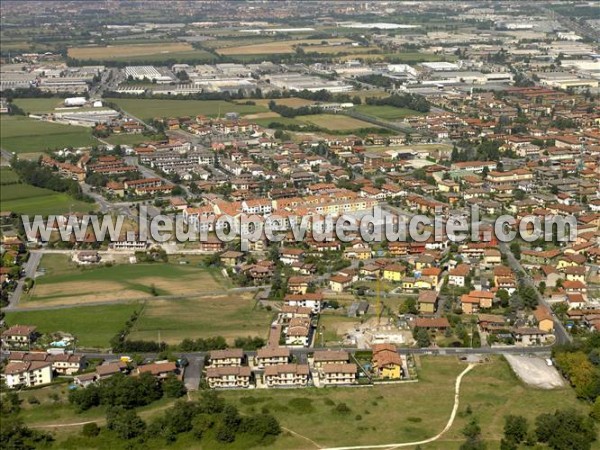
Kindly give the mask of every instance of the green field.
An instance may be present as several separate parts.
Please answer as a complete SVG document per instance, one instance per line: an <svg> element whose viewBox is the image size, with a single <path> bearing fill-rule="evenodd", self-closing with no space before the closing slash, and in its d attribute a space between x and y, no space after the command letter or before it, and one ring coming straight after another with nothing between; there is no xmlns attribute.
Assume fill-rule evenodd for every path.
<svg viewBox="0 0 600 450"><path fill-rule="evenodd" d="M120 300L131 300L152 297L156 295L186 296L221 293L226 284L218 273L198 266L163 263L120 264L82 267L77 265L66 255L44 255L39 266L47 270L44 276L36 278L36 284L24 300L30 303L42 303L46 305L75 305L84 303Z"/></svg>
<svg viewBox="0 0 600 450"><path fill-rule="evenodd" d="M107 138L102 138L102 140L114 145L127 145L134 146L144 142L149 142L155 140L152 136L148 136L141 134L119 134L113 135Z"/></svg>
<svg viewBox="0 0 600 450"><path fill-rule="evenodd" d="M267 107L256 105L241 105L220 100L209 100L205 101L193 100L171 100L149 99L105 99L108 101L113 102L120 106L123 110L143 120L150 120L156 117L177 117L203 115L212 117L223 116L228 112L236 112L242 115L252 114L269 111Z"/></svg>
<svg viewBox="0 0 600 450"><path fill-rule="evenodd" d="M314 441L321 446L367 445L409 442L433 437L445 427L452 409L455 378L467 365L451 357L422 357L418 383L380 385L370 388L289 389L281 390L227 391L222 394L225 398L237 404L241 412L266 409L277 416L281 425ZM586 412L586 405L576 399L573 390L569 388L546 391L525 386L515 376L506 362L498 357L493 357L492 362L477 366L462 379L459 412L453 426L441 439L421 448L438 450L457 449L465 440L460 431L473 415L480 420L483 438L491 449L498 449L506 414L521 414L531 421L539 414L570 406ZM351 412L343 417L333 412L331 403L347 403ZM307 440L299 440L286 448L307 448ZM307 399L300 401L308 406L299 410L294 404L298 398ZM472 407L472 415L464 414L468 404Z"/></svg>
<svg viewBox="0 0 600 450"><path fill-rule="evenodd" d="M5 211L10 211L21 214L35 215L38 214L45 216L51 214L61 214L69 212L88 212L95 209L95 205L76 200L67 194L53 191L48 189L40 188L26 184L11 184L3 186L0 190L0 210Z"/></svg>
<svg viewBox="0 0 600 450"><path fill-rule="evenodd" d="M7 185L17 183L19 182L19 176L13 171L11 167L7 166L2 166L4 167L0 167L0 185Z"/></svg>
<svg viewBox="0 0 600 450"><path fill-rule="evenodd" d="M64 107L64 98L53 97L51 98L22 98L14 99L13 103L27 113L31 114L42 113L46 113L53 112L57 108Z"/></svg>
<svg viewBox="0 0 600 450"><path fill-rule="evenodd" d="M2 148L18 154L31 152L42 151L48 149L61 149L67 147L82 147L95 145L99 142L91 135L91 129L80 127L40 121L22 116L4 116L0 119L1 137L1 142Z"/></svg>
<svg viewBox="0 0 600 450"><path fill-rule="evenodd" d="M424 115L423 113L407 108L397 108L393 106L385 105L380 106L374 105L359 105L354 108L356 112L386 120L390 120L391 121L406 118L404 117Z"/></svg>
<svg viewBox="0 0 600 450"><path fill-rule="evenodd" d="M108 348L110 339L124 326L126 321L139 306L133 302L129 304L122 304L98 306L82 306L63 309L36 311L26 311L12 312L6 311L6 321L8 325L21 324L36 325L39 332L46 333L61 331L75 335L79 346L93 348Z"/></svg>
<svg viewBox="0 0 600 450"><path fill-rule="evenodd" d="M168 343L177 343L186 338L206 338L218 335L225 337L232 344L235 337L258 336L266 339L273 314L260 307L255 307L255 302L248 296L222 296L192 298L177 300L153 300L148 302L131 335L131 339L156 340L159 333L162 340Z"/></svg>

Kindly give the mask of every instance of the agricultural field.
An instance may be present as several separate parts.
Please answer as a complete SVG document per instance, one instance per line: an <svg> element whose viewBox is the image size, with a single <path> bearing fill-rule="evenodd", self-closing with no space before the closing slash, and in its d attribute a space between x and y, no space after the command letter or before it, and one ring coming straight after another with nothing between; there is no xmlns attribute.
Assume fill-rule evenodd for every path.
<svg viewBox="0 0 600 450"><path fill-rule="evenodd" d="M224 295L190 298L173 300L169 299L162 300L158 299L148 301L130 336L131 339L156 340L159 333L162 340L170 344L181 342L185 338L206 338L218 335L225 337L231 345L236 337L258 336L266 339L273 314L255 303L251 295Z"/></svg>
<svg viewBox="0 0 600 450"><path fill-rule="evenodd" d="M9 166L2 166L0 169L0 185L5 185L14 184L19 182L19 177L15 171Z"/></svg>
<svg viewBox="0 0 600 450"><path fill-rule="evenodd" d="M75 59L85 60L120 61L128 61L132 62L153 60L158 62L170 59L182 60L183 59L205 59L208 61L215 57L204 50L195 50L189 43L175 42L158 42L147 44L125 44L119 45L79 47L72 47L68 49L68 56Z"/></svg>
<svg viewBox="0 0 600 450"><path fill-rule="evenodd" d="M316 39L298 39L300 40L277 41L258 43L247 45L240 45L231 47L217 48L217 53L225 56L236 55L285 54L294 53L297 47L301 44L305 52L313 51L311 46L315 46L315 52L318 46L324 46L322 40ZM346 39L326 39L327 45L338 43L345 43L350 42Z"/></svg>
<svg viewBox="0 0 600 450"><path fill-rule="evenodd" d="M392 121L402 119L406 117L423 115L423 113L407 108L399 108L388 105L359 105L354 108L356 112L386 120Z"/></svg>
<svg viewBox="0 0 600 450"><path fill-rule="evenodd" d="M141 134L114 134L106 138L102 138L101 140L113 145L126 145L135 146L141 143L155 141L154 136L149 136Z"/></svg>
<svg viewBox="0 0 600 450"><path fill-rule="evenodd" d="M283 98L274 100L277 105L281 105L296 108L307 106L315 104L315 101L311 100L293 97L288 98ZM260 99L256 100L252 100L258 105L268 108L269 101L273 101L270 99ZM243 102L239 100L235 102Z"/></svg>
<svg viewBox="0 0 600 450"><path fill-rule="evenodd" d="M0 120L0 124L2 139L2 148L18 154L37 152L47 149L61 149L67 147L81 147L97 145L98 141L91 135L91 128L87 128L41 121L22 116L3 116Z"/></svg>
<svg viewBox="0 0 600 450"><path fill-rule="evenodd" d="M97 348L108 348L110 339L122 328L134 311L140 308L139 304L133 303L95 306L78 306L56 310L6 312L6 321L8 325L21 324L36 325L41 333L51 333L60 331L72 334L77 338L78 347Z"/></svg>
<svg viewBox="0 0 600 450"><path fill-rule="evenodd" d="M353 388L286 390L225 391L222 396L238 405L242 413L253 410L266 410L277 415L282 426L305 437L296 441L286 442L286 449L307 449L307 438L322 446L367 445L408 442L429 438L441 431L449 420L454 398L454 383L457 376L467 365L453 357L420 357L419 381L415 383L381 385L359 389ZM462 379L459 412L451 429L439 440L427 445L422 445L423 449L450 450L458 449L465 439L460 431L473 416L479 418L483 437L489 448L499 448L505 414L519 414L529 418L530 424L537 415L554 410L557 406L585 410L586 406L576 399L574 392L569 388L546 391L535 389L522 384L501 357L492 357L491 361L477 366ZM350 408L350 413L343 415L333 411L334 406L344 402ZM469 404L472 411L471 416L465 412Z"/></svg>
<svg viewBox="0 0 600 450"><path fill-rule="evenodd" d="M228 112L236 112L241 115L256 114L256 113L269 112L268 108L260 105L245 105L219 100L169 100L147 99L106 99L117 104L120 108L129 113L144 120L150 120L156 117L174 117L204 115L212 117L223 116Z"/></svg>
<svg viewBox="0 0 600 450"><path fill-rule="evenodd" d="M377 127L370 123L347 116L343 115L323 114L316 114L318 115L299 116L298 119L306 123L309 123L333 131L350 131L362 128L366 128Z"/></svg>
<svg viewBox="0 0 600 450"><path fill-rule="evenodd" d="M86 212L95 209L95 205L76 200L67 194L33 186L19 183L20 184L8 184L3 186L0 190L0 210L9 211L20 214L34 215L39 214L43 216L51 214L62 214L70 211L75 212ZM14 172L3 169L2 176L6 173L11 181L17 176ZM3 178L3 183L7 182Z"/></svg>
<svg viewBox="0 0 600 450"><path fill-rule="evenodd" d="M44 113L48 113L52 112L57 108L64 107L64 98L53 97L51 98L18 98L13 100L13 103L24 111L29 114Z"/></svg>
<svg viewBox="0 0 600 450"><path fill-rule="evenodd" d="M449 61L453 61L457 58L452 55L442 55L430 53L423 53L414 51L416 52L385 53L360 53L348 55L341 57L342 60L350 60L356 59L374 62L378 60L383 61L392 61L396 63L407 63L430 62Z"/></svg>
<svg viewBox="0 0 600 450"><path fill-rule="evenodd" d="M80 267L71 262L68 255L44 255L39 266L48 270L45 275L36 278L35 286L28 294L21 306L58 305L72 305L90 302L99 302L117 300L132 300L160 295L183 296L197 295L220 292L225 284L218 273L197 266L166 263L119 264L95 267ZM64 272L55 268L60 266ZM97 289L100 284L102 289Z"/></svg>

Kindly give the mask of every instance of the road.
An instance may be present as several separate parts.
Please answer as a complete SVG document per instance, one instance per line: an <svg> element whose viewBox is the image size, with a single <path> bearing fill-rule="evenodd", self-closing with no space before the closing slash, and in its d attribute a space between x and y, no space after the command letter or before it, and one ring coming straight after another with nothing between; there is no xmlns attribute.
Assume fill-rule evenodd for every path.
<svg viewBox="0 0 600 450"><path fill-rule="evenodd" d="M508 264L515 273L522 273L525 275L519 280L527 286L533 288L537 296L539 304L546 307L550 311L552 311L551 307L541 294L530 276L523 268L520 263L515 257L507 244L502 242L498 245L500 250L507 258ZM553 313L554 330L554 334L556 338L556 344L562 345L572 342L572 338L558 318Z"/></svg>
<svg viewBox="0 0 600 450"><path fill-rule="evenodd" d="M188 391L198 390L201 378L201 374L203 370L204 366L204 362L205 358L197 356L188 359L189 365L185 368L184 377L184 382L186 387Z"/></svg>
<svg viewBox="0 0 600 450"><path fill-rule="evenodd" d="M3 309L15 311L19 309L18 307L24 288L25 278L35 278L35 274L36 272L42 256L42 254L38 252L30 252L29 258L23 266L22 270L24 275L19 279L16 287L12 294L9 297L9 304Z"/></svg>

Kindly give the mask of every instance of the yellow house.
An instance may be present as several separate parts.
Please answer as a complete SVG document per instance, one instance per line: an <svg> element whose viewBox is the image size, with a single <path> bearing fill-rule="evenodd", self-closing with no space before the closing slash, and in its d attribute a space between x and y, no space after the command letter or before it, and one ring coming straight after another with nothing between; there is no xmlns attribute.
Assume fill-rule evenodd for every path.
<svg viewBox="0 0 600 450"><path fill-rule="evenodd" d="M422 291L419 295L418 300L418 304L419 312L425 314L434 314L436 310L437 306L437 292L434 290L428 290Z"/></svg>
<svg viewBox="0 0 600 450"><path fill-rule="evenodd" d="M373 367L379 378L394 379L400 379L402 376L402 358L397 352L396 347L392 344L376 344L372 346L373 354L372 359Z"/></svg>
<svg viewBox="0 0 600 450"><path fill-rule="evenodd" d="M400 282L405 272L405 267L398 264L392 264L384 268L383 274L383 278L389 281Z"/></svg>
<svg viewBox="0 0 600 450"><path fill-rule="evenodd" d="M460 189L460 185L457 183L451 180L442 180L437 183L438 190L441 192L446 193L450 192L454 193L458 193Z"/></svg>
<svg viewBox="0 0 600 450"><path fill-rule="evenodd" d="M547 308L543 307L538 307L533 313L536 320L538 324L538 328L542 331L549 332L553 332L554 328L554 324L551 313L549 312Z"/></svg>
<svg viewBox="0 0 600 450"><path fill-rule="evenodd" d="M402 288L405 290L410 290L415 289L415 282L414 278L410 277L409 277L402 279Z"/></svg>
<svg viewBox="0 0 600 450"><path fill-rule="evenodd" d="M434 287L432 281L427 278L419 278L421 279L417 279L414 283L414 288L417 289L431 289Z"/></svg>
<svg viewBox="0 0 600 450"><path fill-rule="evenodd" d="M421 273L424 280L428 280L434 288L435 287L436 287L439 281L439 277L441 274L441 269L436 267L430 267L428 268L424 268Z"/></svg>

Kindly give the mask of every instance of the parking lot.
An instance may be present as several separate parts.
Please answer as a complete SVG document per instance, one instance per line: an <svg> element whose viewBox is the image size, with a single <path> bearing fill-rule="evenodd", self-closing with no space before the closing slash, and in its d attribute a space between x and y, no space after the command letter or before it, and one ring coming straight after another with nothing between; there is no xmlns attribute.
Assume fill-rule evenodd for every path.
<svg viewBox="0 0 600 450"><path fill-rule="evenodd" d="M553 389L565 386L565 381L554 366L548 365L547 360L540 357L536 357L512 355L505 356L511 367L518 377L526 384L543 389Z"/></svg>

